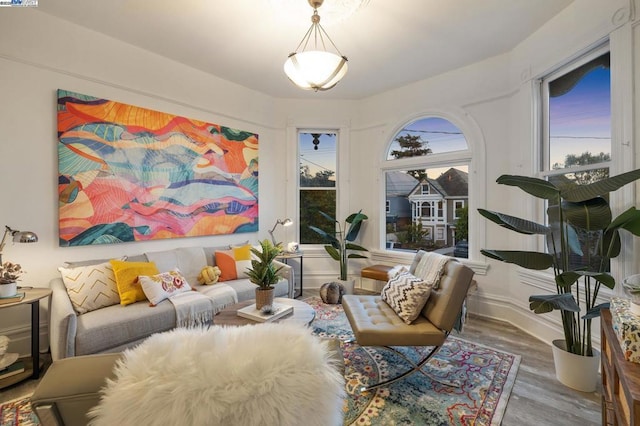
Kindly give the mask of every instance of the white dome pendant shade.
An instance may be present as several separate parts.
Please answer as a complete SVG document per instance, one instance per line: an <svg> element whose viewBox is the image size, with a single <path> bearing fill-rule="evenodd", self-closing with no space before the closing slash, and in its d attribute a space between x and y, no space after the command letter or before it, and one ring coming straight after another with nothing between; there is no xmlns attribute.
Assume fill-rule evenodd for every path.
<svg viewBox="0 0 640 426"><path fill-rule="evenodd" d="M317 12L317 8L322 5L324 0L308 0L309 4L315 9L311 18L312 24L295 51L290 54L284 65L284 71L288 78L300 88L305 90L324 91L332 88L344 77L348 69L347 58L341 54L329 36L320 24L320 17ZM326 51L324 37L326 37L338 54ZM314 42L313 50L305 50L313 34ZM302 51L298 51L302 45Z"/></svg>
<svg viewBox="0 0 640 426"><path fill-rule="evenodd" d="M304 51L299 53L292 53L284 64L284 70L289 79L300 88L306 90L324 91L332 88L344 77L348 69L347 58L325 51Z"/></svg>

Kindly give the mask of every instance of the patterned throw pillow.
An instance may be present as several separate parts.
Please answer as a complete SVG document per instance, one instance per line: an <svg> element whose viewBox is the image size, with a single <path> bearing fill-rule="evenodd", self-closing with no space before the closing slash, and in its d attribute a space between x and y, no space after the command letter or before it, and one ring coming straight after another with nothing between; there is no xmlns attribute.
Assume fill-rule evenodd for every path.
<svg viewBox="0 0 640 426"><path fill-rule="evenodd" d="M81 314L112 305L118 304L120 299L116 284L114 273L111 264L108 262L86 266L70 268L64 267L58 267L68 294L75 311L79 314Z"/></svg>
<svg viewBox="0 0 640 426"><path fill-rule="evenodd" d="M402 318L405 323L410 324L417 318L425 305L430 295L432 287L426 283L421 279L416 277L406 270L391 278L383 288L381 292L382 299L389 304L394 311Z"/></svg>
<svg viewBox="0 0 640 426"><path fill-rule="evenodd" d="M182 275L180 271L177 268L170 271L150 276L142 275L138 277L144 293L153 307L162 301L171 297L174 296L173 295L192 290L187 281Z"/></svg>
<svg viewBox="0 0 640 426"><path fill-rule="evenodd" d="M220 282L238 279L239 278L247 278L246 270L251 267L251 245L247 244L239 247L234 247L228 250L220 250L215 252L215 259L216 265L220 268L221 272L219 279Z"/></svg>
<svg viewBox="0 0 640 426"><path fill-rule="evenodd" d="M147 299L137 278L141 275L157 275L159 272L154 262L131 262L116 260L111 260L118 290L121 305L126 305Z"/></svg>

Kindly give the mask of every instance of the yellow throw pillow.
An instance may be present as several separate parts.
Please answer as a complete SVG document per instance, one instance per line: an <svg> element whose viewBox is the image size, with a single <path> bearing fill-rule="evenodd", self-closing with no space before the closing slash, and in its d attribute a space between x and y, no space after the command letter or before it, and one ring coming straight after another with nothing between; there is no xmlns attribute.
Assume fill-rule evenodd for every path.
<svg viewBox="0 0 640 426"><path fill-rule="evenodd" d="M126 305L141 301L147 300L141 285L138 281L138 276L141 275L151 276L159 273L159 272L154 262L131 262L116 260L110 260L113 269L120 298L120 305Z"/></svg>

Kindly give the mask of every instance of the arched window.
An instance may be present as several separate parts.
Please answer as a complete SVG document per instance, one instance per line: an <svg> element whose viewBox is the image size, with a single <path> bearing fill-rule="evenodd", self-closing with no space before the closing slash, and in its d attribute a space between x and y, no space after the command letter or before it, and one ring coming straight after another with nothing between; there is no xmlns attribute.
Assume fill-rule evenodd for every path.
<svg viewBox="0 0 640 426"><path fill-rule="evenodd" d="M467 257L468 237L467 207L469 203L469 165L471 161L471 153L466 138L461 129L446 118L431 116L412 121L402 127L390 141L383 167L385 178L385 189L384 206L386 214L386 227L384 239L389 250L436 250L441 253L458 257Z"/></svg>

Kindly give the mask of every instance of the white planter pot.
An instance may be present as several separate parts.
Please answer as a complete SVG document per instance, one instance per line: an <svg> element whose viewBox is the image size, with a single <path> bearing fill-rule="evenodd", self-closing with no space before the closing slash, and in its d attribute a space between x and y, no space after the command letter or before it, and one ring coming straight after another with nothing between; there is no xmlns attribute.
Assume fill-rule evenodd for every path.
<svg viewBox="0 0 640 426"><path fill-rule="evenodd" d="M596 390L598 381L598 371L600 363L600 352L594 349L592 357L577 355L566 351L566 343L564 339L559 339L552 342L552 349L556 373L556 377L562 384L576 390L584 392L593 392Z"/></svg>
<svg viewBox="0 0 640 426"><path fill-rule="evenodd" d="M336 279L335 282L340 283L344 288L344 294L354 294L355 283L355 279L348 280L344 280Z"/></svg>
<svg viewBox="0 0 640 426"><path fill-rule="evenodd" d="M4 284L0 284L0 297L8 297L15 296L17 292L17 284L18 283L14 282L12 283Z"/></svg>

